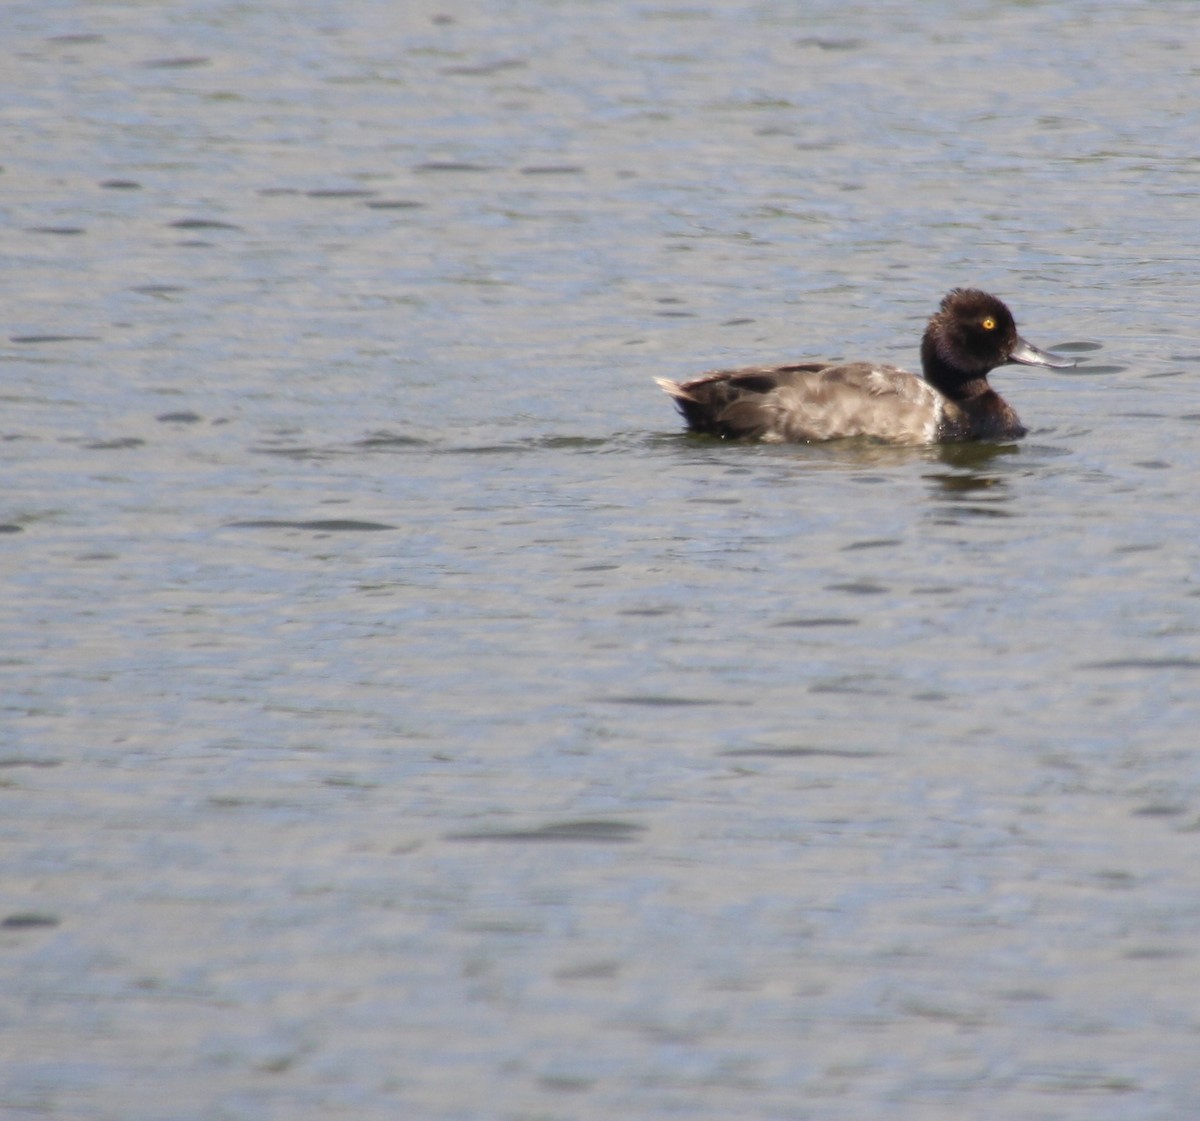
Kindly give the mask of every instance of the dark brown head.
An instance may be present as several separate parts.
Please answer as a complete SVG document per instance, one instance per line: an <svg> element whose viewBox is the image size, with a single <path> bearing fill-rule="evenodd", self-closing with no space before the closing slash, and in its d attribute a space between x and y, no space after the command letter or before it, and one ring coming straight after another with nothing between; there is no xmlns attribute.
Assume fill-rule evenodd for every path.
<svg viewBox="0 0 1200 1121"><path fill-rule="evenodd" d="M996 367L1011 362L1057 368L1073 366L1073 360L1050 354L1028 344L1019 335L1011 312L1000 299L980 290L959 288L951 291L944 297L938 310L930 319L923 338L921 352L923 369L927 381L951 399L960 400L987 390L987 374Z"/></svg>

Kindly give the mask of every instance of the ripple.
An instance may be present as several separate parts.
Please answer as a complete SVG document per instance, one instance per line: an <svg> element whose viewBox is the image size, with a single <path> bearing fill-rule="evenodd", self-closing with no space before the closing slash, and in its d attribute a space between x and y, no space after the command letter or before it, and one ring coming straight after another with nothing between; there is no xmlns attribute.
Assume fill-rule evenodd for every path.
<svg viewBox="0 0 1200 1121"><path fill-rule="evenodd" d="M808 628L859 626L859 620L853 618L832 616L800 617L792 619L781 620L771 625L775 627Z"/></svg>
<svg viewBox="0 0 1200 1121"><path fill-rule="evenodd" d="M218 220L201 218L183 218L168 223L168 227L185 230L238 230L242 228L238 225Z"/></svg>
<svg viewBox="0 0 1200 1121"><path fill-rule="evenodd" d="M426 204L419 201L406 199L386 200L374 200L366 202L366 206L371 209L381 210L398 209L396 210L422 208Z"/></svg>
<svg viewBox="0 0 1200 1121"><path fill-rule="evenodd" d="M72 341L98 341L100 336L88 335L62 334L35 334L33 335L22 335L10 336L10 341L19 344L42 344Z"/></svg>
<svg viewBox="0 0 1200 1121"><path fill-rule="evenodd" d="M533 165L520 168L520 174L530 176L576 175L583 172L584 168L579 165L563 164L561 165Z"/></svg>
<svg viewBox="0 0 1200 1121"><path fill-rule="evenodd" d="M419 173L474 173L495 171L494 167L462 161L435 161L422 162L412 169Z"/></svg>
<svg viewBox="0 0 1200 1121"><path fill-rule="evenodd" d="M176 56L145 60L140 65L145 68L154 69L185 69L199 67L209 64L210 58L206 56Z"/></svg>
<svg viewBox="0 0 1200 1121"><path fill-rule="evenodd" d="M303 520L269 519L252 519L226 523L226 528L261 528L272 529L277 528L306 530L324 532L370 532L392 530L399 528L390 524L352 519L325 519Z"/></svg>
<svg viewBox="0 0 1200 1121"><path fill-rule="evenodd" d="M797 758L822 757L856 759L878 757L884 753L868 750L844 749L831 749L807 747L767 747L734 748L720 752L720 756L729 757Z"/></svg>
<svg viewBox="0 0 1200 1121"><path fill-rule="evenodd" d="M127 450L145 446L146 440L136 437L115 437L113 438L86 442L81 445L85 450Z"/></svg>
<svg viewBox="0 0 1200 1121"><path fill-rule="evenodd" d="M370 198L379 193L373 190L358 188L319 188L303 192L306 197L317 199L355 199Z"/></svg>
<svg viewBox="0 0 1200 1121"><path fill-rule="evenodd" d="M0 922L0 928L12 930L23 929L45 928L58 926L61 921L57 916L43 913L27 912L19 912L8 915Z"/></svg>
<svg viewBox="0 0 1200 1121"><path fill-rule="evenodd" d="M686 697L655 694L629 694L624 695L605 696L590 698L595 703L651 707L697 707L718 706L729 702L714 699Z"/></svg>
<svg viewBox="0 0 1200 1121"><path fill-rule="evenodd" d="M503 59L495 61L475 64L460 64L443 67L439 71L442 75L451 76L488 76L512 70L526 68L528 63L519 59Z"/></svg>
<svg viewBox="0 0 1200 1121"><path fill-rule="evenodd" d="M1103 660L1079 664L1081 669L1110 670L1167 670L1182 669L1195 670L1200 669L1200 659L1189 657L1164 657L1160 658L1134 658Z"/></svg>
<svg viewBox="0 0 1200 1121"><path fill-rule="evenodd" d="M445 840L462 841L522 842L546 843L577 842L623 843L636 839L637 835L646 831L646 827L626 822L607 820L579 820L551 824L531 829L499 830L485 830L447 835Z"/></svg>

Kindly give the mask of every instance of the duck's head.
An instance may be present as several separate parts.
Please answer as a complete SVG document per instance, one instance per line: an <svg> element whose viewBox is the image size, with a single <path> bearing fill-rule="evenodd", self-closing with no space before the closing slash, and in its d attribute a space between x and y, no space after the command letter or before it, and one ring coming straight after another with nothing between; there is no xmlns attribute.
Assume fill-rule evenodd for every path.
<svg viewBox="0 0 1200 1121"><path fill-rule="evenodd" d="M1074 360L1040 350L1021 338L1010 310L1000 299L980 290L956 288L944 297L937 312L930 318L922 342L922 362L927 380L948 396L955 398L970 396L986 388L987 374L999 365L1014 363L1054 368L1067 368L1075 365Z"/></svg>

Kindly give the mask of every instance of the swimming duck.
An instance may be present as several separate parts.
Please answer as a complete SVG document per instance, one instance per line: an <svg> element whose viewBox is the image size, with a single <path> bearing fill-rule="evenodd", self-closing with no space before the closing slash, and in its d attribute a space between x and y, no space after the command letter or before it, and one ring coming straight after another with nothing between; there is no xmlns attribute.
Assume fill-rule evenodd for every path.
<svg viewBox="0 0 1200 1121"><path fill-rule="evenodd" d="M1017 439L1026 433L1015 412L988 384L989 371L1007 362L1061 369L1075 365L1074 360L1040 350L1020 338L1011 312L999 298L977 289L957 288L948 293L928 322L920 348L924 380L897 367L864 362L811 362L716 371L687 382L655 379L673 399L692 431L732 438L752 438L771 443L810 442L861 436L897 444L927 444L971 440Z"/></svg>

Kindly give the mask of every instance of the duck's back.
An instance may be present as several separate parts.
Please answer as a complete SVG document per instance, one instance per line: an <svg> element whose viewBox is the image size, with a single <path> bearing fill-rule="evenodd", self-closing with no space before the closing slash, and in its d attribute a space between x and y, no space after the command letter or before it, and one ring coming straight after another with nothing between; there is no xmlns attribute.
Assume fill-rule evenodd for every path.
<svg viewBox="0 0 1200 1121"><path fill-rule="evenodd" d="M659 384L675 401L691 430L732 438L755 438L767 442L802 442L864 436L895 443L922 444L937 441L944 416L945 398L921 379L896 367L860 362L842 364L815 362L771 367L752 367L714 372L683 384L660 378Z"/></svg>

